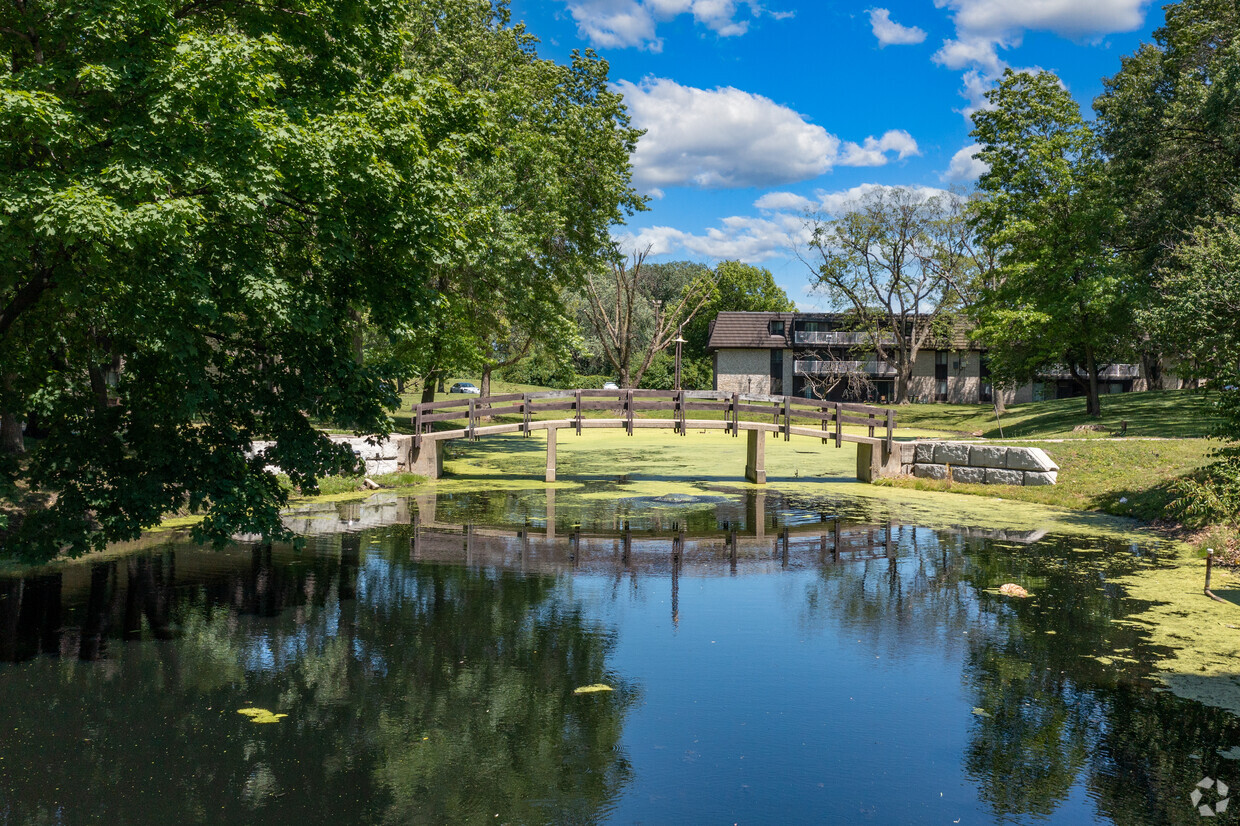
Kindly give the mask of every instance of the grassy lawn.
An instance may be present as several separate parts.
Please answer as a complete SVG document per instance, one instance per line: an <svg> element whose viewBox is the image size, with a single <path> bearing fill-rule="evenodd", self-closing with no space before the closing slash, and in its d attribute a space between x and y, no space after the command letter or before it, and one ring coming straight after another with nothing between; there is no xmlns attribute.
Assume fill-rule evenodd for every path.
<svg viewBox="0 0 1240 826"><path fill-rule="evenodd" d="M1060 466L1058 485L1031 487L961 484L943 480L909 479L879 480L881 484L925 490L941 490L974 495L1027 501L1079 510L1092 510L1149 521L1163 518L1171 496L1169 488L1174 480L1188 475L1205 464L1217 443L1202 439L1189 439L1162 441L1115 441L1094 439L1047 443L1024 443L1014 440L1004 444L1027 444L1044 449Z"/></svg>
<svg viewBox="0 0 1240 826"><path fill-rule="evenodd" d="M1127 436L1182 438L1200 438L1208 436L1215 419L1211 400L1200 390L1138 392L1102 396L1102 419L1093 419L1085 415L1085 398L1042 401L1009 406L1001 418L1003 434L1006 438L1074 438L1084 434L1073 434L1072 429L1078 425L1099 424L1117 432L1123 421L1128 421ZM897 413L898 425L963 434L981 433L986 438L1000 438L993 407L988 405L914 404L900 407ZM1106 436L1110 434L1100 433L1086 436Z"/></svg>

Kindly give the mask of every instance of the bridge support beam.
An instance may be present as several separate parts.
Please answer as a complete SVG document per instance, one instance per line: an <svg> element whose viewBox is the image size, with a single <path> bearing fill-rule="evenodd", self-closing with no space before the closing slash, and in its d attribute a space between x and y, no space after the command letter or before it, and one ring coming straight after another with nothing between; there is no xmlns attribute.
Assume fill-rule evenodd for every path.
<svg viewBox="0 0 1240 826"><path fill-rule="evenodd" d="M872 443L868 442L858 442L857 447L857 455L856 474L858 481L868 483L877 478L899 476L901 471L901 465L899 445L895 445L895 450L888 451L885 442Z"/></svg>
<svg viewBox="0 0 1240 826"><path fill-rule="evenodd" d="M550 483L556 481L556 460L557 434L558 428L554 427L547 427L547 438L546 473L545 480Z"/></svg>
<svg viewBox="0 0 1240 826"><path fill-rule="evenodd" d="M764 431L756 430L747 430L747 455L745 475L750 482L757 484L766 484L765 457L765 441L766 435Z"/></svg>
<svg viewBox="0 0 1240 826"><path fill-rule="evenodd" d="M424 439L421 448L414 447L414 437L410 436L395 436L398 468L401 472L410 472L432 479L439 479L443 474L443 451L438 441Z"/></svg>

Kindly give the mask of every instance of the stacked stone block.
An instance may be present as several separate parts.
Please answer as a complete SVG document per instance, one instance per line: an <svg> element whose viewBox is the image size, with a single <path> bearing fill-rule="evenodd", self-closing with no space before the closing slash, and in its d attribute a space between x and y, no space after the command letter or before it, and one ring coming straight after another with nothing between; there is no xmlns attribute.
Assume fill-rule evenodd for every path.
<svg viewBox="0 0 1240 826"><path fill-rule="evenodd" d="M902 472L919 478L942 479L950 478L957 482L975 484L1023 485L1041 485L1056 484L1059 466L1040 448L982 445L957 442L915 442L901 444Z"/></svg>

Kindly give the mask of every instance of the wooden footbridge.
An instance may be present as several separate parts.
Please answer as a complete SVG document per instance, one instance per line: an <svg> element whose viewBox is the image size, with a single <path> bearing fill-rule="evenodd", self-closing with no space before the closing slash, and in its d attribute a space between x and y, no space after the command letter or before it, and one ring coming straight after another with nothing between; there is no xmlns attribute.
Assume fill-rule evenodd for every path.
<svg viewBox="0 0 1240 826"><path fill-rule="evenodd" d="M766 483L765 442L768 434L788 440L795 436L821 439L824 444L833 441L838 449L846 442L857 444L857 478L862 481L900 472L900 457L895 445L896 417L893 409L793 397L739 394L710 391L602 390L570 390L539 393L463 397L416 405L412 415L413 435L396 437L400 469L439 479L443 471L442 442L460 439L474 440L500 434L547 432L546 481L555 481L557 433L569 429L580 435L584 429L601 428L624 429L630 436L638 429L661 428L685 436L689 430L722 430L738 438L743 430L747 437L746 479L758 484Z"/></svg>

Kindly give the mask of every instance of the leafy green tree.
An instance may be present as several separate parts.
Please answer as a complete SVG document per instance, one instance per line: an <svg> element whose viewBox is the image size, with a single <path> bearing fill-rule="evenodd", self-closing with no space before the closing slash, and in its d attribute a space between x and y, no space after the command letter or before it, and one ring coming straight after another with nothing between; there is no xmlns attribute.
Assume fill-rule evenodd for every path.
<svg viewBox="0 0 1240 826"><path fill-rule="evenodd" d="M640 131L630 128L621 97L608 88L608 65L591 52L574 54L569 66L538 58L535 38L520 25L511 25L507 0L419 0L413 3L412 37L406 49L407 59L423 73L443 77L461 92L486 97L493 152L461 159L460 175L471 183L456 209L471 218L472 242L461 255L435 263L434 305L422 326L404 331L412 340L409 369L424 378L424 400L433 400L435 379L455 370L479 371L484 376L537 345L554 344L564 326L547 321L567 317L564 299L610 253L610 227L645 204L632 188L629 159Z"/></svg>
<svg viewBox="0 0 1240 826"><path fill-rule="evenodd" d="M1118 241L1133 287L1141 292L1142 304L1157 311L1140 319L1149 332L1145 351L1170 353L1177 359L1176 374L1189 379L1217 378L1217 386L1232 383L1217 373L1219 361L1190 351L1193 305L1207 286L1188 287L1189 262L1177 251L1182 244L1202 244L1200 232L1240 213L1240 203L1235 200L1235 184L1240 170L1240 7L1222 0L1187 0L1167 6L1165 25L1154 32L1154 40L1123 59L1121 71L1105 81L1105 92L1095 100L1101 140L1110 158L1110 183L1123 212ZM1187 328L1168 326L1180 318L1190 322ZM1157 310L1170 305L1182 305L1163 314ZM1156 372L1159 359L1146 359Z"/></svg>
<svg viewBox="0 0 1240 826"><path fill-rule="evenodd" d="M723 261L715 267L714 292L699 314L683 328L683 336L686 340L684 351L688 359L708 358L707 346L711 324L721 311L772 312L794 312L797 306L778 285L768 270L738 261Z"/></svg>
<svg viewBox="0 0 1240 826"><path fill-rule="evenodd" d="M606 224L636 200L627 187L632 140L619 97L606 89L606 64L587 54L564 68L535 60L524 32L510 52L512 83L486 83L498 64L478 62L474 82L449 55L461 19L449 13L463 5L498 20L491 5L409 3L404 0L288 0L277 5L159 0L30 0L0 7L0 305L0 409L12 420L37 416L47 435L28 457L2 457L6 502L28 489L51 495L51 505L30 513L6 540L6 549L33 559L83 551L130 537L179 507L206 514L197 536L217 540L243 530L274 538L286 533L277 515L287 496L265 466L276 463L303 489L314 490L315 478L356 468L357 458L311 426L315 420L358 432L385 434L410 357L396 348L359 353L365 330L385 331L414 354L453 352L468 301L554 303L564 273L578 272L603 244ZM246 455L255 439L275 440L263 455Z"/></svg>
<svg viewBox="0 0 1240 826"><path fill-rule="evenodd" d="M593 340L606 364L614 370L621 388L638 387L657 355L669 346L683 325L691 322L701 311L713 293L713 275L708 269L689 266L663 270L645 263L647 250L633 254L630 263L618 258L611 261L608 273L594 273L585 283L585 299L581 304L581 317L593 333ZM680 277L669 278L669 273Z"/></svg>
<svg viewBox="0 0 1240 826"><path fill-rule="evenodd" d="M986 198L976 204L978 231L988 246L998 251L998 267L991 288L985 290L976 309L980 322L977 333L990 347L990 368L999 381L1024 382L1056 367L1066 368L1086 393L1088 415L1100 416L1100 375L1107 366L1130 353L1135 335L1132 299L1105 239L1119 217L1107 196L1105 160L1093 129L1082 118L1077 104L1055 76L1045 72L1034 74L1007 70L997 88L986 95L992 108L975 113L973 133L982 147L977 156L990 166L978 183Z"/></svg>
<svg viewBox="0 0 1240 826"><path fill-rule="evenodd" d="M913 364L948 312L956 306L958 293L955 287L965 258L967 235L961 200L951 195L926 197L912 189L876 189L863 196L840 217L815 216L808 222L811 236L805 261L812 274L810 283L830 300L853 315L857 329L867 334L868 346L877 359L894 362L896 373L895 395L897 403L909 403Z"/></svg>

